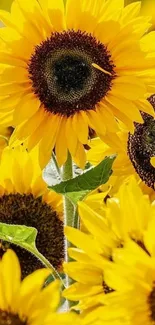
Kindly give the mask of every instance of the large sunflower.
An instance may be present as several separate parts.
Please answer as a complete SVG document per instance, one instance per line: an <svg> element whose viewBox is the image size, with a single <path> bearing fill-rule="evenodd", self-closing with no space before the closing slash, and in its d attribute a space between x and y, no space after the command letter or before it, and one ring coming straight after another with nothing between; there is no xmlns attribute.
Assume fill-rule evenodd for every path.
<svg viewBox="0 0 155 325"><path fill-rule="evenodd" d="M153 94L155 79L154 72L155 56L154 51L155 35L152 33L143 37L150 25L148 17L139 17L140 2L124 7L124 0L95 0L84 1L67 0L65 8L63 0L52 0L48 1L40 0L14 0L10 13L0 10L0 17L6 26L0 30L0 36L6 46L1 50L0 55L2 77L0 86L1 98L0 120L3 125L8 123L17 126L13 139L28 140L28 149L33 148L38 142L41 154L45 151L49 153L55 147L57 158L60 165L66 161L68 149L79 166L83 167L86 159L83 144L87 144L89 127L95 130L98 135L104 135L109 129L114 132L117 130L117 120L126 124L129 130L133 130L133 121L142 122L142 118L139 110L154 114L151 106L146 100L148 93Z"/></svg>
<svg viewBox="0 0 155 325"><path fill-rule="evenodd" d="M60 269L64 256L64 240L62 214L62 203L61 196L52 191L49 191L46 184L43 180L41 171L38 162L38 152L33 150L30 155L22 146L14 149L8 147L4 149L0 165L0 222L11 224L22 225L34 227L38 230L36 245L38 249L50 262L56 269ZM20 260L22 268L23 276L30 273L34 270L43 266L37 258L21 248L11 244L11 245L17 254ZM8 248L9 244L5 242L1 242L0 249L2 253Z"/></svg>
<svg viewBox="0 0 155 325"><path fill-rule="evenodd" d="M155 139L155 119L148 114L142 113L144 124L135 123L135 129L133 134L129 133L126 129L120 127L120 130L116 134L110 133L105 137L101 139L105 141L104 142L97 138L92 139L89 143L91 147L87 154L87 159L93 164L98 164L104 157L112 154L117 153L117 157L113 165L113 175L110 179L108 183L101 188L104 190L108 189L106 187L111 185L114 193L115 187L117 191L117 183L120 183L120 178L125 180L129 175L135 175L144 193L148 193L152 200L155 199L155 167L151 164L150 160L155 154L155 147L154 143ZM155 94L148 99L155 111Z"/></svg>
<svg viewBox="0 0 155 325"><path fill-rule="evenodd" d="M0 324L3 325L34 325L43 324L41 325L55 324L59 325L64 324L71 324L73 321L76 325L78 321L78 316L73 313L68 313L58 314L58 309L60 301L60 284L57 280L52 283L43 289L44 283L51 271L47 269L38 270L28 276L21 282L21 270L20 266L19 261L16 255L12 250L8 250L4 255L0 261Z"/></svg>
<svg viewBox="0 0 155 325"><path fill-rule="evenodd" d="M73 243L78 248L70 248L69 251L70 255L75 261L63 265L65 272L76 281L69 288L64 291L64 296L69 299L75 301L79 300L79 304L73 308L75 308L86 311L93 309L99 306L105 294L111 294L115 288L107 283L104 272L105 268L109 267L109 263L113 260L117 250L120 246L120 251L118 255L121 255L121 250L129 239L137 243L140 247L144 247L144 237L146 230L150 227L153 217L155 217L155 209L154 205L150 203L149 198L142 193L135 180L131 177L130 183L121 185L120 189L115 198L108 199L103 216L98 213L83 202L79 202L79 213L82 221L87 231L86 232L69 227L67 227L65 231L69 241Z"/></svg>

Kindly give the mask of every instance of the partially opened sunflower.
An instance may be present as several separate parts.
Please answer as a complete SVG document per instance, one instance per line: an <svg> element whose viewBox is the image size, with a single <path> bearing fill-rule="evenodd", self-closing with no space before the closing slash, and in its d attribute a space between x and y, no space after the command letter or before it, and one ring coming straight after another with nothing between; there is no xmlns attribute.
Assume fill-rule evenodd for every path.
<svg viewBox="0 0 155 325"><path fill-rule="evenodd" d="M80 219L86 228L81 230L70 227L65 227L65 232L69 242L73 243L74 247L69 248L70 257L74 260L64 264L64 270L75 282L63 291L63 295L68 299L80 302L72 308L88 313L99 307L104 300L106 301L106 296L110 297L116 288L113 282L111 284L107 282L105 270L111 267L111 263L123 253L123 247L130 241L135 242L141 247L147 250L146 243L146 233L150 232L150 242L154 233L155 207L150 201L148 196L143 194L135 179L131 176L129 183L124 183L120 188L114 198L108 199L107 204L104 208L104 213L96 211L96 208L93 209L84 202L78 202ZM127 268L134 264L133 259L129 259ZM149 243L149 235L147 239Z"/></svg>
<svg viewBox="0 0 155 325"><path fill-rule="evenodd" d="M21 270L20 266L19 261L16 255L12 250L8 250L3 256L0 261L0 324L3 325L36 325L40 324L45 325L52 324L61 325L70 324L74 321L74 324L78 324L78 316L73 313L65 313L59 314L58 309L60 301L60 288L61 290L60 282L57 280L49 284L47 287L43 288L45 281L52 271L45 269L37 270L27 277L21 282Z"/></svg>
<svg viewBox="0 0 155 325"><path fill-rule="evenodd" d="M100 188L105 192L109 188L110 194L116 192L118 187L122 181L127 180L128 176L132 175L136 175L135 176L143 191L145 193L149 194L150 199L153 200L155 199L155 165L154 161L155 149L155 119L150 115L142 112L144 123L135 123L135 129L132 135L125 129L121 127L116 134L110 133L102 139L104 142L97 138L92 139L89 141L89 145L91 148L87 153L87 157L88 161L95 165L101 162L104 158L106 156L116 153L117 155L116 159L113 165L113 174L107 183ZM151 105L155 111L155 95L152 95L148 100Z"/></svg>
<svg viewBox="0 0 155 325"><path fill-rule="evenodd" d="M106 278L109 286L112 285L116 290L109 295L102 296L100 303L102 302L103 306L96 309L92 314L87 316L92 320L96 318L101 320L105 324L115 324L115 321L125 324L142 325L142 324L151 325L155 323L155 259L154 261L155 253L154 228L155 224L154 219L149 226L144 236L144 243L142 246L132 241L128 242L122 250L118 250L118 253L110 267L105 270Z"/></svg>
<svg viewBox="0 0 155 325"><path fill-rule="evenodd" d="M6 46L0 51L1 70L2 76L0 86L1 97L0 120L2 125L8 124L18 126L12 139L28 140L28 150L39 144L42 159L44 151L50 155L54 146L59 165L64 164L67 158L67 151L69 150L75 161L82 168L85 164L86 158L83 144L87 144L90 126L100 136L110 130L114 133L117 129L117 121L123 121L129 130L133 130L133 121L142 122L140 110L154 115L151 105L146 101L147 95L153 93L155 80L154 72L155 58L154 48L155 34L144 35L150 26L149 17L139 17L141 3L137 2L124 7L124 0L86 0L67 0L65 8L63 0L14 0L11 9L11 14L0 10L0 18L6 26L0 30L0 37Z"/></svg>
<svg viewBox="0 0 155 325"><path fill-rule="evenodd" d="M64 240L63 219L62 200L60 195L48 189L46 184L42 178L42 172L38 163L38 152L37 148L29 153L25 149L22 145L13 149L9 147L4 149L0 163L0 222L8 224L23 225L36 228L38 232L36 240L36 246L40 253L44 255L47 260L58 270L60 271L64 256ZM0 241L0 251L2 255L9 247L13 248L19 258L22 268L22 276L24 277L28 274L37 269L43 267L43 264L35 256L24 249L13 244L10 244L6 241Z"/></svg>

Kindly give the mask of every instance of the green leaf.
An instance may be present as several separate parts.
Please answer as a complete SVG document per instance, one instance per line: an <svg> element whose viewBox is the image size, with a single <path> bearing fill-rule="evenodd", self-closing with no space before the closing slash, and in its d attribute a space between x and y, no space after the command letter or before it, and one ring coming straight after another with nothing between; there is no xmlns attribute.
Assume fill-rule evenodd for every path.
<svg viewBox="0 0 155 325"><path fill-rule="evenodd" d="M53 267L47 259L37 250L35 242L36 241L37 233L37 229L33 228L34 227L29 227L22 225L13 225L2 223L0 223L0 239L7 242L14 244L23 248L30 252L32 254L36 256L44 265L52 270L51 277L55 278L59 278L62 282L62 280L58 273Z"/></svg>
<svg viewBox="0 0 155 325"><path fill-rule="evenodd" d="M37 230L35 228L31 227L24 226L20 225L11 225L3 223L0 223L0 239L5 240L11 243L13 243L19 245L24 248L29 248L31 251L31 248L36 249L35 242L37 234Z"/></svg>
<svg viewBox="0 0 155 325"><path fill-rule="evenodd" d="M86 172L81 175L78 176L73 179L66 181L64 181L56 185L49 187L50 188L54 190L55 192L67 195L71 198L72 196L73 201L78 200L74 197L81 192L80 196L84 194L84 192L89 193L87 192L95 189L101 185L106 183L112 173L112 165L116 157L116 155L112 156L106 157L100 164L95 167L92 168Z"/></svg>
<svg viewBox="0 0 155 325"><path fill-rule="evenodd" d="M91 191L88 190L86 191L72 192L70 192L66 193L66 196L76 205L78 201L79 201L83 200L86 195Z"/></svg>

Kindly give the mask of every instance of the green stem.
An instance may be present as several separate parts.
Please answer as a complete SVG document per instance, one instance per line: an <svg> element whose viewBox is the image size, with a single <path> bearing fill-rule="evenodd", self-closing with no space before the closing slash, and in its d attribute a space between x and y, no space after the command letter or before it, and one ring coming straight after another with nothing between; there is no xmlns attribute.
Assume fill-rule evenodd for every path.
<svg viewBox="0 0 155 325"><path fill-rule="evenodd" d="M57 172L60 177L61 173L61 172L59 167L54 153L52 153L52 156L55 167Z"/></svg>
<svg viewBox="0 0 155 325"><path fill-rule="evenodd" d="M72 158L69 152L68 153L68 157L66 162L63 167L63 181L65 181L73 178L73 169Z"/></svg>
<svg viewBox="0 0 155 325"><path fill-rule="evenodd" d="M72 226L77 229L79 229L80 228L79 221L78 207L76 207L74 215L73 225Z"/></svg>
<svg viewBox="0 0 155 325"><path fill-rule="evenodd" d="M34 249L34 252L33 249L31 249L31 252L34 253L37 258L44 264L46 268L48 268L52 270L52 275L54 279L59 279L61 282L64 288L65 288L64 282L63 281L61 277L54 267L51 264L38 250Z"/></svg>
<svg viewBox="0 0 155 325"><path fill-rule="evenodd" d="M70 200L64 194L64 199L63 197L64 203L64 225L67 226L71 226L73 225L74 215L74 206ZM62 177L63 181L65 181L73 178L73 168L72 159L70 153L68 153L68 157L66 162L63 167ZM65 261L68 262L69 262L68 249L70 246L70 244L66 238L65 243ZM68 287L70 283L70 280L68 276L66 274L66 286ZM70 307L70 303L68 300L68 310Z"/></svg>
<svg viewBox="0 0 155 325"><path fill-rule="evenodd" d="M57 271L47 259L38 251L36 247L28 244L24 242L20 242L15 240L15 239L10 236L7 236L0 234L0 239L7 242L12 243L26 250L37 257L45 266L51 270L51 274L54 280L55 279L59 279L64 287L65 287L63 280Z"/></svg>
<svg viewBox="0 0 155 325"><path fill-rule="evenodd" d="M74 210L74 205L72 203L70 199L64 196L64 211L65 217L64 224L68 226L73 226ZM68 153L68 158L66 162L63 167L63 171L62 175L63 181L65 181L73 178L73 170L72 159L70 153Z"/></svg>

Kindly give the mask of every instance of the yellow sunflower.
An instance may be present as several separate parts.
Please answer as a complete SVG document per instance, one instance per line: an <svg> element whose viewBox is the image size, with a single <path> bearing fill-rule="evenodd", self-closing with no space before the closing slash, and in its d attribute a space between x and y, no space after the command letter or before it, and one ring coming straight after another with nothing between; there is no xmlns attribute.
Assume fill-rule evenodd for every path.
<svg viewBox="0 0 155 325"><path fill-rule="evenodd" d="M116 153L117 157L113 165L113 176L109 179L108 183L101 187L102 191L106 191L108 187L111 194L116 193L120 180L122 181L126 180L129 175L134 175L139 183L144 193L148 193L152 201L155 199L155 166L153 166L153 158L152 158L155 154L155 148L154 144L155 140L155 119L148 114L142 113L144 124L135 123L135 129L133 134L129 133L127 130L122 127L120 127L119 131L114 135L113 133L109 133L108 136L102 137L103 142L98 138L91 139L88 145L92 148L87 152L87 159L94 165L98 164L104 157ZM149 101L155 110L155 94L149 98Z"/></svg>
<svg viewBox="0 0 155 325"><path fill-rule="evenodd" d="M14 149L8 147L4 149L0 164L0 222L11 224L30 226L35 227L38 231L36 242L36 246L41 253L45 256L57 270L61 267L64 255L64 243L62 209L62 201L61 196L52 191L49 191L46 184L42 178L42 174L38 162L38 154L37 150L33 150L30 155L22 146ZM12 244L11 245L19 257L22 267L23 277L34 270L43 266L39 260L28 252ZM2 251L8 249L8 243L2 242L0 246Z"/></svg>
<svg viewBox="0 0 155 325"><path fill-rule="evenodd" d="M148 196L144 195L138 185L134 178L131 178L129 183L123 184L114 198L108 199L107 204L104 208L104 213L102 214L97 213L96 210L91 209L86 203L82 202L79 203L79 214L82 221L87 230L87 233L70 227L66 227L65 232L69 241L74 244L78 248L69 248L69 254L75 261L64 264L64 269L67 274L76 281L68 289L64 290L63 295L68 299L75 301L79 300L79 304L74 307L74 308L86 311L96 308L100 305L103 297L107 294L111 294L115 288L107 283L104 272L105 268L107 268L113 259L119 247L120 247L120 251L129 239L143 247L144 243L144 237L146 230L150 227L153 217L155 220L155 206L150 203Z"/></svg>
<svg viewBox="0 0 155 325"><path fill-rule="evenodd" d="M63 165L67 158L67 150L71 153L76 163L82 168L85 164L86 158L83 144L87 144L89 131L89 127L95 130L98 135L103 135L110 130L114 133L118 128L117 121L123 121L129 130L133 130L133 121L142 122L140 110L154 115L151 105L145 99L154 92L155 78L154 74L155 56L154 48L155 34L144 35L150 26L148 17L139 16L141 4L137 2L124 8L124 0L79 0L67 0L65 7L63 0L51 0L47 1L41 0L14 0L11 9L11 14L0 10L0 18L6 27L0 29L0 38L6 46L0 51L1 71L2 76L0 85L1 97L0 120L3 125L11 124L17 126L12 142L17 138L23 142L27 138L29 150L39 143L41 159L45 151L50 155L54 146L59 165Z"/></svg>
<svg viewBox="0 0 155 325"><path fill-rule="evenodd" d="M66 324L70 324L74 321L76 325L79 317L73 313L68 313L58 314L58 309L60 301L60 284L57 280L53 282L45 288L43 290L43 285L46 279L51 271L47 269L38 270L34 272L21 281L21 270L20 266L19 261L16 255L12 250L8 250L3 256L0 262L0 325L7 325L9 324L14 325L23 325L27 324L31 325L40 324L44 325L53 324L59 325Z"/></svg>
<svg viewBox="0 0 155 325"><path fill-rule="evenodd" d="M144 236L144 246L141 246L134 242L129 240L129 241L122 250L118 250L114 259L116 263L112 263L109 269L105 269L105 275L108 285L112 285L116 290L110 295L103 296L100 301L104 306L97 309L90 316L91 319L97 317L104 322L104 320L113 324L113 321L118 320L116 321L124 320L124 323L136 325L143 325L141 324L152 325L155 321L155 242L154 237L155 217L150 224Z"/></svg>

